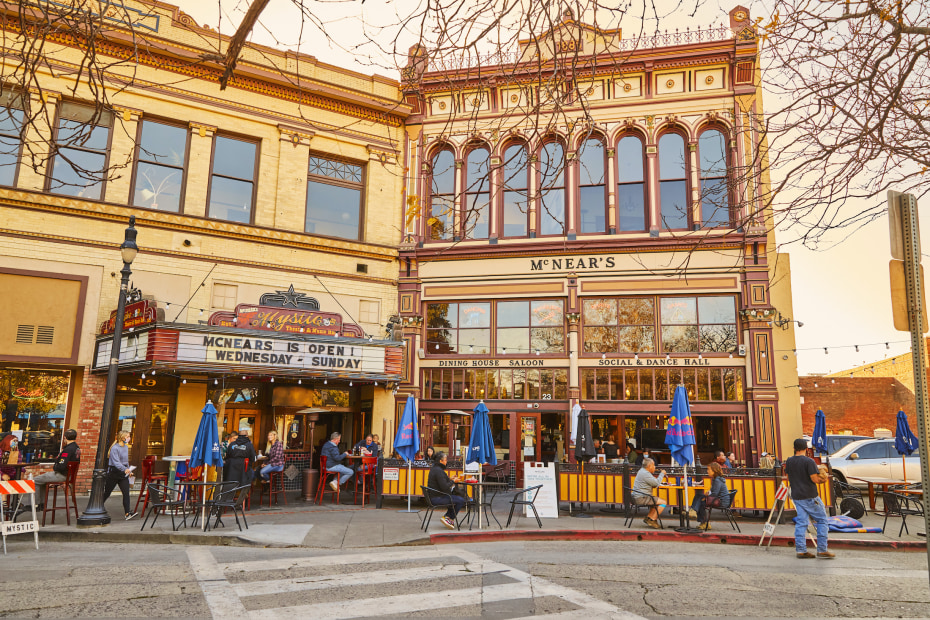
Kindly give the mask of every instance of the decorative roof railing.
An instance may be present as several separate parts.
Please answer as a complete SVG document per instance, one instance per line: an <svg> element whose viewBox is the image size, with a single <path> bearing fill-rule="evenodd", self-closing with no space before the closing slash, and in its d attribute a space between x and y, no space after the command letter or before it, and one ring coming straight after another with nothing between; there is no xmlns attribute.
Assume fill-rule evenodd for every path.
<svg viewBox="0 0 930 620"><path fill-rule="evenodd" d="M687 27L682 31L677 29L673 32L657 32L652 35L619 40L619 51L632 51L730 39L735 37L730 28L722 24L719 26L693 30ZM497 51L486 54L476 54L468 53L455 56L449 55L431 58L428 68L429 72L452 71L488 66L517 64L521 58L522 52L512 52Z"/></svg>

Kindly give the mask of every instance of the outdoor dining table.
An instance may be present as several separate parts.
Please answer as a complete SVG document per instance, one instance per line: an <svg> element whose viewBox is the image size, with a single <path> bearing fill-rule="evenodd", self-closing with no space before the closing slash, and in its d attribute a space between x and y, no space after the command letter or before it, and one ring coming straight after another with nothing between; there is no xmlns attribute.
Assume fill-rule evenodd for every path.
<svg viewBox="0 0 930 620"><path fill-rule="evenodd" d="M876 511L876 501L875 486L880 487L883 492L887 492L893 488L908 484L907 482L882 479L862 478L848 476L849 480L854 480L867 483L869 500L871 510ZM900 490L895 489L895 492L900 492Z"/></svg>
<svg viewBox="0 0 930 620"><path fill-rule="evenodd" d="M482 529L480 516L480 512L483 508L485 515L485 522L489 511L501 530L502 528L501 524L494 514L492 504L494 499L499 491L508 487L507 483L500 482L482 481L466 479L456 483L466 485L472 488L472 501L468 503L469 511L469 528L471 528L471 516L470 514L473 508L478 512L479 524L479 529ZM489 500L485 501L486 491L488 488L494 491Z"/></svg>
<svg viewBox="0 0 930 620"><path fill-rule="evenodd" d="M177 488L176 482L177 462L185 462L190 459L190 456L167 456L162 458L163 461L169 462L168 485L172 490Z"/></svg>
<svg viewBox="0 0 930 620"><path fill-rule="evenodd" d="M357 467L355 470L355 475L357 476L361 475L362 485L362 505L364 506L367 493L367 479ZM360 465L363 464L363 459L369 459L373 458L377 460L377 457L373 457L372 455L353 455L349 454L345 458L350 461Z"/></svg>

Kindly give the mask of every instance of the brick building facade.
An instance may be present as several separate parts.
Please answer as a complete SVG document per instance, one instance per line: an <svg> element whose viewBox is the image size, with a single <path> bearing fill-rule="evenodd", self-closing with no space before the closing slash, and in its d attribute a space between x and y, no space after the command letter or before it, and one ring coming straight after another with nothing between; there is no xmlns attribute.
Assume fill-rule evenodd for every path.
<svg viewBox="0 0 930 620"><path fill-rule="evenodd" d="M899 410L906 411L912 429L916 429L915 400L913 392L896 378L877 377L801 376L799 380L801 388L801 411L803 432L808 435L812 433L816 411L820 408L826 414L827 434L852 434L872 437L879 428L888 430L893 434L895 429L896 415Z"/></svg>

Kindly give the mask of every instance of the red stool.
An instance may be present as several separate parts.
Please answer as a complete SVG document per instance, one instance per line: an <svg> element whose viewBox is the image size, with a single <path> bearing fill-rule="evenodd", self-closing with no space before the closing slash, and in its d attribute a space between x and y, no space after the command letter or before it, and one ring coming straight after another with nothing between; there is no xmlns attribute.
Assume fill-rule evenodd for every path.
<svg viewBox="0 0 930 620"><path fill-rule="evenodd" d="M339 504L339 482L340 474L337 472L331 472L327 471L327 457L324 455L320 455L320 465L321 473L319 480L318 488L316 494L316 504L322 504L325 493L329 493L335 496L335 503ZM330 480L335 480L337 484L337 490L333 491L329 484Z"/></svg>
<svg viewBox="0 0 930 620"><path fill-rule="evenodd" d="M148 483L163 482L167 487L168 479L167 474L157 475L153 475L152 472L156 458L154 455L145 457L141 465L142 469L141 484L140 490L134 510L134 512L138 512L138 506L144 495L145 499L143 506L143 514L145 513L149 500Z"/></svg>
<svg viewBox="0 0 930 620"><path fill-rule="evenodd" d="M361 468L356 472L355 481L355 503L357 503L360 495L359 491L360 481L362 486L361 499L363 507L367 497L371 496L375 490L376 480L377 457L362 457Z"/></svg>
<svg viewBox="0 0 930 620"><path fill-rule="evenodd" d="M52 524L55 524L55 516L57 511L62 509L66 511L67 524L70 525L70 512L73 507L76 519L79 517L77 507L75 492L75 487L76 477L79 466L79 461L72 461L68 463L68 469L65 482L58 482L48 483L45 488L45 492L43 500L43 505L42 526L45 526L47 513L52 512ZM63 488L64 494L65 505L62 507L57 506L57 497L59 488ZM54 490L52 506L49 508L48 499L49 490ZM69 491L70 493L70 505L69 502Z"/></svg>
<svg viewBox="0 0 930 620"><path fill-rule="evenodd" d="M287 505L286 493L284 487L284 481L283 472L270 472L268 481L262 480L261 484L259 502L260 508L264 497L267 491L270 507L273 499L274 504L278 504L278 495L283 496L285 505Z"/></svg>

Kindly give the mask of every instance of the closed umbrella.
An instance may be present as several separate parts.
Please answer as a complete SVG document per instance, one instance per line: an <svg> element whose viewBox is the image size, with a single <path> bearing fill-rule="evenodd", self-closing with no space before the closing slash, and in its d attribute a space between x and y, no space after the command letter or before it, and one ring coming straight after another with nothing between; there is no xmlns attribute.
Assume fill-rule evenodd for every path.
<svg viewBox="0 0 930 620"><path fill-rule="evenodd" d="M914 451L918 449L918 440L915 434L911 431L906 414L900 410L897 415L897 420L895 438L895 447L897 451L902 457L902 468L904 479L906 483L906 464L905 457L911 455Z"/></svg>
<svg viewBox="0 0 930 620"><path fill-rule="evenodd" d="M417 422L417 415L414 396L409 394L394 442L394 448L408 464L407 480L408 502L408 510L400 512L419 512L411 510L411 481L412 461L419 450L420 446Z"/></svg>
<svg viewBox="0 0 930 620"><path fill-rule="evenodd" d="M669 447L673 459L680 465L684 466L684 493L685 507L690 506L689 495L688 466L694 464L694 452L693 447L696 443L687 392L683 385L678 385L675 390L664 443Z"/></svg>
<svg viewBox="0 0 930 620"><path fill-rule="evenodd" d="M811 444L813 448L817 453L826 455L826 463L828 468L830 468L829 455L829 449L826 442L826 419L823 410L818 410L815 415L815 420L814 427L811 439Z"/></svg>
<svg viewBox="0 0 930 620"><path fill-rule="evenodd" d="M217 410L209 399L202 411L202 418L195 437L190 460L190 468L203 467L204 477L206 483L208 466L221 467L223 463L216 417ZM205 512L206 508L205 501L202 510L202 529L206 528L206 521Z"/></svg>
<svg viewBox="0 0 930 620"><path fill-rule="evenodd" d="M483 479L483 464L497 465L497 459L490 422L488 415L489 411L482 400L474 409L471 435L465 461L465 464L476 463L482 466L479 470L479 484ZM479 506L478 517L479 531L482 527L481 518L481 511ZM479 485L479 505L482 501L482 490Z"/></svg>
<svg viewBox="0 0 930 620"><path fill-rule="evenodd" d="M575 445L575 457L580 463L580 475L582 487L582 506L586 498L586 489L584 467L587 460L596 456L596 451L594 445L590 419L585 408L581 407L578 413L577 418ZM586 518L592 516L583 512L573 513L573 516Z"/></svg>

